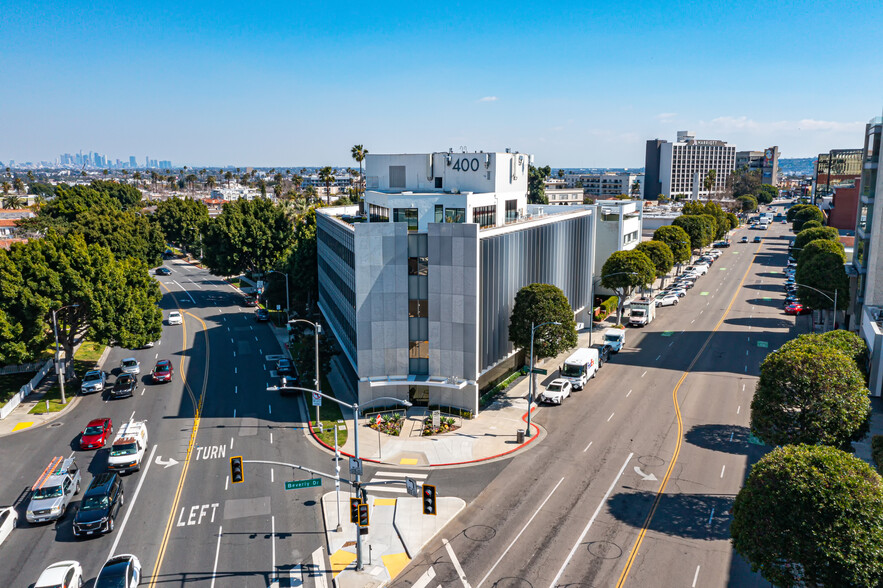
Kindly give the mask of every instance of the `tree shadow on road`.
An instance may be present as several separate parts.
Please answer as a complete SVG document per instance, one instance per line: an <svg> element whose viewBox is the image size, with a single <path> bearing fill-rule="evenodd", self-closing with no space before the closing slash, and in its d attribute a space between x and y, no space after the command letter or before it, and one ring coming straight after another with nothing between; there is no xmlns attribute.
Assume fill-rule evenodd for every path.
<svg viewBox="0 0 883 588"><path fill-rule="evenodd" d="M735 496L729 495L684 494L666 494L659 497L659 503L649 526L649 530L667 535L700 540L728 540L730 536L731 511ZM656 493L643 491L629 493L622 493L611 498L608 505L610 514L619 520L634 527L639 528L645 524L647 515L657 497Z"/></svg>
<svg viewBox="0 0 883 588"><path fill-rule="evenodd" d="M685 441L693 445L701 448L719 452L737 455L748 455L753 460L758 458L766 452L765 446L757 445L749 442L750 428L743 426L728 424L704 424L692 426L685 434Z"/></svg>
<svg viewBox="0 0 883 588"><path fill-rule="evenodd" d="M730 318L725 321L726 324L740 326L750 326L754 328L769 329L787 329L793 326L791 321L787 319L760 317L755 317L749 318L745 317L743 318ZM782 316L788 316L783 314Z"/></svg>

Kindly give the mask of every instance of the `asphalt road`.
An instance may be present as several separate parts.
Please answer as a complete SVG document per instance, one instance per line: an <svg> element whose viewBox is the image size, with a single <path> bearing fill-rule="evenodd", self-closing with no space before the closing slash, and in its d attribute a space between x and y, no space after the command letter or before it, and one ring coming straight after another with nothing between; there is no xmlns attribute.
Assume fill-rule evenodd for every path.
<svg viewBox="0 0 883 588"><path fill-rule="evenodd" d="M731 237L733 243L677 306L658 309L658 319L643 329L628 329L626 348L605 365L594 381L559 407L541 408L535 418L550 433L543 443L510 460L485 491L436 537L391 585L498 587L613 586L766 586L733 551L729 543L730 508L751 464L767 449L748 442L749 404L763 358L808 325L809 317L787 317L782 310L782 269L787 258L788 226L780 224L765 232L739 229ZM739 244L738 239L743 235L763 237L762 244Z"/></svg>

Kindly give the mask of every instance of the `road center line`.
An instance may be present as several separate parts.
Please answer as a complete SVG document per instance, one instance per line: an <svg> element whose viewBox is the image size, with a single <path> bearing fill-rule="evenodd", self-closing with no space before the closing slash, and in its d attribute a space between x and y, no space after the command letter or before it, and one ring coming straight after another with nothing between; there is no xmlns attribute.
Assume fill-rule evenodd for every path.
<svg viewBox="0 0 883 588"><path fill-rule="evenodd" d="M643 378L647 373L647 371L645 370L642 375L641 377Z"/></svg>
<svg viewBox="0 0 883 588"><path fill-rule="evenodd" d="M449 555L461 581L464 587L465 588L471 588L471 587L466 578L462 568L450 544L447 540L443 538L442 541Z"/></svg>
<svg viewBox="0 0 883 588"><path fill-rule="evenodd" d="M613 417L615 413L616 412L612 413L611 414L609 418L608 416L607 422L611 422L610 421Z"/></svg>
<svg viewBox="0 0 883 588"><path fill-rule="evenodd" d="M555 588L560 578L576 551L582 543L584 539L598 515L601 509L606 502L625 470L634 453L630 453L624 463L618 474L611 484L586 526L582 533L574 545L557 574L551 583L549 588Z"/></svg>
<svg viewBox="0 0 883 588"><path fill-rule="evenodd" d="M514 538L490 569L488 571L485 576L475 587L478 588L484 583L496 567L502 560L511 548L520 537L535 517L548 501L563 481L566 478L562 477L540 505L524 526Z"/></svg>
<svg viewBox="0 0 883 588"><path fill-rule="evenodd" d="M720 478L723 478L725 470L726 465L723 465L722 468L720 476Z"/></svg>
<svg viewBox="0 0 883 588"><path fill-rule="evenodd" d="M589 442L589 443L586 447L583 452L586 452L591 446L593 442Z"/></svg>
<svg viewBox="0 0 883 588"><path fill-rule="evenodd" d="M700 567L701 566L697 565L693 581L691 587L691 588L695 588L697 583Z"/></svg>
<svg viewBox="0 0 883 588"><path fill-rule="evenodd" d="M217 571L217 567L219 555L220 545L222 534L222 526L219 526L218 537L216 549L216 553L214 563L212 575L212 579L210 587L214 588L216 575Z"/></svg>
<svg viewBox="0 0 883 588"><path fill-rule="evenodd" d="M142 486L147 476L150 466L153 462L154 455L158 446L154 444L151 450L150 456L142 474L141 473L139 481L134 494L130 502L122 523L122 524L117 532L108 556L108 560L114 554L125 529L127 522L132 511L133 510Z"/></svg>

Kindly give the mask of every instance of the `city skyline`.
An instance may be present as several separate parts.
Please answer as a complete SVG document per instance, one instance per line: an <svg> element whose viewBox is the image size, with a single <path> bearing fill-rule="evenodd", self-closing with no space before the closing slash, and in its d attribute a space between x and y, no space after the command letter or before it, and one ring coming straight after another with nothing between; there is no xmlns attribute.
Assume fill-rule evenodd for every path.
<svg viewBox="0 0 883 588"><path fill-rule="evenodd" d="M556 167L642 167L646 139L673 139L678 130L693 130L697 137L723 140L744 151L779 144L783 158L811 157L834 148L860 147L865 122L879 113L883 83L862 67L879 59L881 50L852 32L857 23L872 29L883 21L878 5L831 2L807 12L791 2L766 3L760 8L712 2L684 10L681 4L588 7L572 2L538 7L491 5L479 11L460 6L431 7L417 12L402 4L302 6L272 5L260 13L222 4L205 11L199 4L176 8L150 3L136 6L88 5L73 13L51 3L5 5L3 32L10 48L3 56L4 71L29 91L9 94L3 108L1 161L39 161L51 153L69 152L71 144L94 144L111 153L127 153L134 136L142 153L160 153L180 166L283 166L295 160L305 165L351 166L349 147L361 143L372 153L454 149L501 151L507 147L536 155L536 163ZM806 79L852 80L828 85L823 93L807 89ZM818 51L818 38L838 51ZM83 71L104 71L84 82Z"/></svg>

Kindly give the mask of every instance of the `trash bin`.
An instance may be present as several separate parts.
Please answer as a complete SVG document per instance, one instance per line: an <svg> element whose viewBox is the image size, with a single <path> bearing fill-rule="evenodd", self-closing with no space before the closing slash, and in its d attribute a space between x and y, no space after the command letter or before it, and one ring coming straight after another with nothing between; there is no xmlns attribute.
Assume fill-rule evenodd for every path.
<svg viewBox="0 0 883 588"><path fill-rule="evenodd" d="M516 439L518 444L520 444L524 443L525 437L525 430L523 429L519 429L517 430Z"/></svg>

